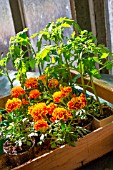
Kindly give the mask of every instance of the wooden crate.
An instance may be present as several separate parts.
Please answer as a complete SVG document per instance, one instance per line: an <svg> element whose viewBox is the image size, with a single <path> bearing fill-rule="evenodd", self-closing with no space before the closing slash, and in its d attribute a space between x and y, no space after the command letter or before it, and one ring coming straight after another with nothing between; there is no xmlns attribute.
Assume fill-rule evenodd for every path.
<svg viewBox="0 0 113 170"><path fill-rule="evenodd" d="M86 164L91 161L96 159L113 150L113 122L108 125L102 128L100 128L81 138L76 142L76 147L72 147L67 145L65 145L55 150L38 157L24 164L12 169L15 170L39 170L72 170L78 168Z"/></svg>
<svg viewBox="0 0 113 170"><path fill-rule="evenodd" d="M9 94L8 96L2 97L0 99L0 109L4 109L5 107L5 105L8 99L12 98L11 97Z"/></svg>
<svg viewBox="0 0 113 170"><path fill-rule="evenodd" d="M79 139L76 143L76 147L72 147L67 145L65 145L55 150L45 154L27 162L27 163L21 165L15 168L12 169L15 170L41 170L59 170L72 170L80 167L86 164L91 161L96 159L113 150L113 121L105 126L97 129L82 138ZM95 79L94 83L97 91L97 94L102 98L112 103L113 103L113 86L106 83L100 80ZM9 96L4 98L0 98L0 107L4 107L5 103L9 97ZM86 77L85 82L89 81ZM72 74L74 75L77 73L73 72ZM80 82L80 79L78 79L78 82Z"/></svg>

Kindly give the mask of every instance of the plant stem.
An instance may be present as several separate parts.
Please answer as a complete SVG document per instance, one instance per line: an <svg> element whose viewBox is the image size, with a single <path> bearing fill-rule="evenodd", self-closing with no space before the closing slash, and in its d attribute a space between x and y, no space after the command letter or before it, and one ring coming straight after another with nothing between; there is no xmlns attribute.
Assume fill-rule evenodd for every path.
<svg viewBox="0 0 113 170"><path fill-rule="evenodd" d="M72 75L71 74L69 65L65 55L64 56L65 60L67 69L68 69L68 75L69 79L68 82L69 80L71 84L70 85L72 84Z"/></svg>
<svg viewBox="0 0 113 170"><path fill-rule="evenodd" d="M83 91L86 96L86 90L84 80L83 74L82 63L82 51L79 56L80 56L80 71L79 71L81 76L81 80L83 88Z"/></svg>
<svg viewBox="0 0 113 170"><path fill-rule="evenodd" d="M9 80L11 89L13 88L13 84L12 81L9 76L8 71L6 68L6 73L8 80Z"/></svg>
<svg viewBox="0 0 113 170"><path fill-rule="evenodd" d="M41 69L39 64L38 65L39 73L41 76ZM32 49L34 53L34 54L36 58L36 53L33 47L32 48Z"/></svg>
<svg viewBox="0 0 113 170"><path fill-rule="evenodd" d="M90 77L92 88L94 92L94 94L99 105L100 110L100 114L103 114L103 112L101 104L98 96L96 90L93 80L93 79L94 78Z"/></svg>

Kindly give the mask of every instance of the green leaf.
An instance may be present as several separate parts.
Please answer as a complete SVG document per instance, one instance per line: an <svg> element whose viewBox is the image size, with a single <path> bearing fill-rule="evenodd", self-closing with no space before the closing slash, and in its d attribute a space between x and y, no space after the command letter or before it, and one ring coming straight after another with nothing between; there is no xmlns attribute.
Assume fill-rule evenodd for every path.
<svg viewBox="0 0 113 170"><path fill-rule="evenodd" d="M65 124L61 124L62 132L66 131L65 130Z"/></svg>
<svg viewBox="0 0 113 170"><path fill-rule="evenodd" d="M35 67L36 61L37 60L33 59L29 61L29 64L32 69Z"/></svg>
<svg viewBox="0 0 113 170"><path fill-rule="evenodd" d="M70 28L71 27L70 24L66 23L61 24L62 27Z"/></svg>
<svg viewBox="0 0 113 170"><path fill-rule="evenodd" d="M71 36L74 40L75 36L75 32L74 31L71 35Z"/></svg>
<svg viewBox="0 0 113 170"><path fill-rule="evenodd" d="M36 34L33 34L29 37L32 39L38 36L38 33L34 33Z"/></svg>
<svg viewBox="0 0 113 170"><path fill-rule="evenodd" d="M30 146L31 146L31 142L29 141L27 141L27 145Z"/></svg>
<svg viewBox="0 0 113 170"><path fill-rule="evenodd" d="M103 59L107 58L109 54L110 53L103 53L101 57L99 58Z"/></svg>
<svg viewBox="0 0 113 170"><path fill-rule="evenodd" d="M53 55L52 59L52 63L53 65L56 61L55 62L55 57Z"/></svg>
<svg viewBox="0 0 113 170"><path fill-rule="evenodd" d="M47 55L50 51L51 50L51 46L46 46L46 47L42 49L39 53L36 54L36 58L38 59L39 58L43 60Z"/></svg>
<svg viewBox="0 0 113 170"><path fill-rule="evenodd" d="M58 146L54 143L51 143L51 148L56 148Z"/></svg>

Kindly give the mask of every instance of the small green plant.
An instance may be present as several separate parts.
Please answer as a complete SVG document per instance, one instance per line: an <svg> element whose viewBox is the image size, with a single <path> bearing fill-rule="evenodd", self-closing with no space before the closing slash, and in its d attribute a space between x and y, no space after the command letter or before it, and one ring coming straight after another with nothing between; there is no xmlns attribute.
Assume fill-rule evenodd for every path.
<svg viewBox="0 0 113 170"><path fill-rule="evenodd" d="M29 70L30 68L30 70L34 69L35 63L35 58L33 57L35 54L34 50L31 43L30 39L27 35L28 28L27 30L27 28L20 32L16 35L10 38L9 46L9 50L5 57L2 54L0 61L0 66L1 70L0 71L1 75L6 75L10 83L12 89L13 85L13 83L16 79L19 80L20 84L23 86L24 83L27 75L26 74ZM11 62L14 69L14 70L18 71L15 74L15 78L12 80L9 75L8 70L8 63L9 63Z"/></svg>
<svg viewBox="0 0 113 170"><path fill-rule="evenodd" d="M36 36L38 36L37 44L38 50L36 56L37 63L43 68L45 63L47 64L46 68L44 72L48 77L52 77L56 78L61 82L65 84L65 82L71 85L75 83L76 83L77 78L81 78L81 82L80 86L82 86L84 94L86 94L86 90L89 86L94 92L96 99L98 102L100 106L100 113L102 113L101 105L99 99L98 95L97 95L93 79L94 77L99 78L101 77L100 73L100 69L101 70L105 68L109 70L112 69L113 64L113 60L110 61L108 59L108 55L112 59L113 59L113 55L108 48L101 44L97 45L97 41L96 37L93 36L92 32L88 32L87 30L81 30L79 26L72 20L65 18L59 18L56 22L52 22L47 25L43 30L36 34L32 36L32 38ZM72 28L73 27L77 30L78 34L77 35L75 31L71 33L69 37L66 37L63 30ZM76 70L79 74L73 79L71 74L71 70ZM89 81L86 85L84 82L84 78L85 76L89 76ZM97 63L100 67L98 70L96 67ZM43 40L47 42L43 46ZM104 58L104 63L103 61Z"/></svg>

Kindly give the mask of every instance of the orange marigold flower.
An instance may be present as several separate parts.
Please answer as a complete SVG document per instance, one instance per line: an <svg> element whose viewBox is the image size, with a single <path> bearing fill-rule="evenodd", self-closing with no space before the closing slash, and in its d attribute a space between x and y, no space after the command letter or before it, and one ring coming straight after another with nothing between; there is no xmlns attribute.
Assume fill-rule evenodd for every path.
<svg viewBox="0 0 113 170"><path fill-rule="evenodd" d="M38 83L37 78L33 77L31 77L27 79L26 78L25 87L29 89L30 88L37 88L38 87Z"/></svg>
<svg viewBox="0 0 113 170"><path fill-rule="evenodd" d="M46 75L42 75L38 77L37 80L41 80L44 85L46 84Z"/></svg>
<svg viewBox="0 0 113 170"><path fill-rule="evenodd" d="M30 99L35 99L40 96L41 92L40 94L39 90L35 89L36 90L31 90L29 95Z"/></svg>
<svg viewBox="0 0 113 170"><path fill-rule="evenodd" d="M37 131L41 131L44 132L48 127L48 125L47 120L46 122L43 118L42 120L38 120L34 125L34 127Z"/></svg>
<svg viewBox="0 0 113 170"><path fill-rule="evenodd" d="M20 99L18 98L13 98L12 100L10 99L9 98L5 106L7 112L10 112L17 109L20 109L22 103Z"/></svg>
<svg viewBox="0 0 113 170"><path fill-rule="evenodd" d="M10 92L13 97L17 98L22 95L25 94L25 90L20 86L19 86L12 88L11 92Z"/></svg>
<svg viewBox="0 0 113 170"><path fill-rule="evenodd" d="M0 122L2 122L2 115L0 115Z"/></svg>
<svg viewBox="0 0 113 170"><path fill-rule="evenodd" d="M72 116L70 112L64 108L58 108L54 109L54 110L52 114L52 116L56 119L61 119L59 120L63 119L61 120L67 120L68 118L72 118Z"/></svg>
<svg viewBox="0 0 113 170"><path fill-rule="evenodd" d="M35 104L35 105L28 108L28 113L31 114L31 115L35 120L37 116L37 119L41 119L43 115L44 115L44 116L48 113L46 104L44 103L39 103Z"/></svg>
<svg viewBox="0 0 113 170"><path fill-rule="evenodd" d="M50 120L51 122L55 122L57 119L53 117L51 117Z"/></svg>
<svg viewBox="0 0 113 170"><path fill-rule="evenodd" d="M48 86L50 88L55 88L59 86L59 83L57 79L51 79L50 81L49 79Z"/></svg>
<svg viewBox="0 0 113 170"><path fill-rule="evenodd" d="M22 104L25 105L29 105L30 103L28 100L24 99L22 99Z"/></svg>
<svg viewBox="0 0 113 170"><path fill-rule="evenodd" d="M72 91L72 88L69 86L65 87L60 87L60 89L62 92L64 96L68 96Z"/></svg>
<svg viewBox="0 0 113 170"><path fill-rule="evenodd" d="M52 103L50 103L47 107L48 113L51 115L53 111L57 106L56 104Z"/></svg>
<svg viewBox="0 0 113 170"><path fill-rule="evenodd" d="M77 110L81 108L81 103L79 99L78 101L78 97L74 97L67 103L68 109L73 110Z"/></svg>
<svg viewBox="0 0 113 170"><path fill-rule="evenodd" d="M43 119L42 115L41 114L37 116L36 115L32 115L33 120L36 122Z"/></svg>
<svg viewBox="0 0 113 170"><path fill-rule="evenodd" d="M53 94L53 99L55 103L59 103L61 100L63 96L63 93L60 91L56 92Z"/></svg>
<svg viewBox="0 0 113 170"><path fill-rule="evenodd" d="M68 109L73 110L78 110L84 107L85 106L87 101L86 102L86 98L84 94L82 94L78 97L74 97L67 103L68 107Z"/></svg>
<svg viewBox="0 0 113 170"><path fill-rule="evenodd" d="M85 94L81 93L79 97L78 97L81 102L81 108L85 107L87 103L87 100Z"/></svg>

